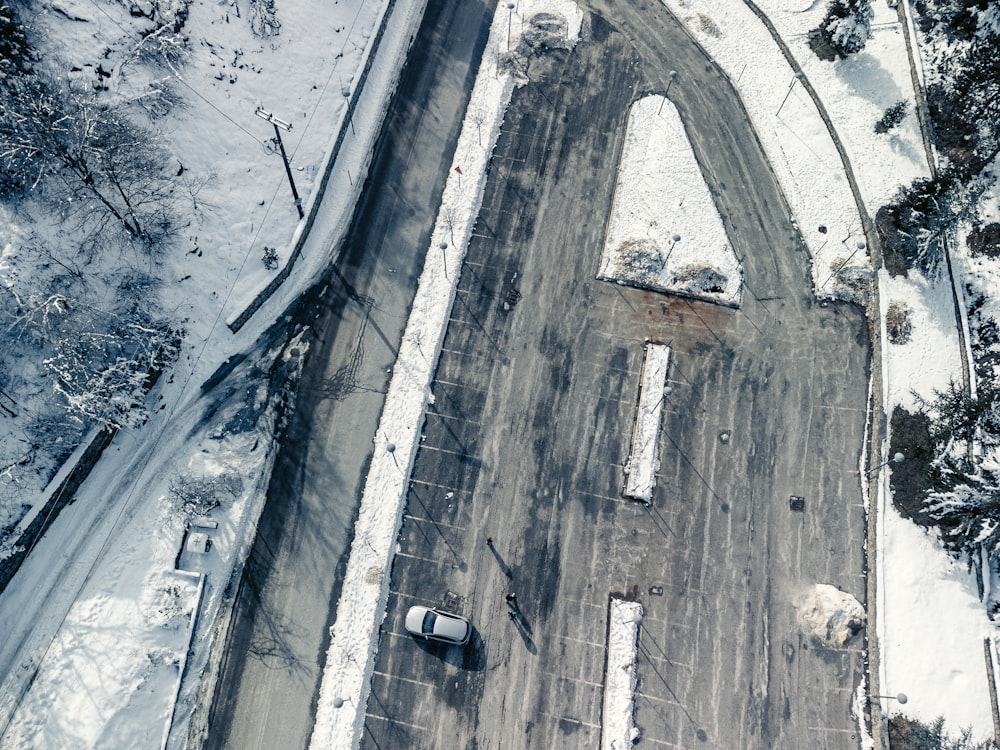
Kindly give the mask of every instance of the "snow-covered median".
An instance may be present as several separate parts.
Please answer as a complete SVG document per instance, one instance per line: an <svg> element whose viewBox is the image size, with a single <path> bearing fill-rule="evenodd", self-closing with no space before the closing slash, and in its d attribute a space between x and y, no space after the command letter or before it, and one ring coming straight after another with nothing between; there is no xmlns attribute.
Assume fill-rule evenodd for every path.
<svg viewBox="0 0 1000 750"><path fill-rule="evenodd" d="M630 111L600 269L599 278L641 287L734 304L739 304L742 282L740 265L729 243L720 217L689 142L682 122L674 104L664 97L654 95L635 101Z"/></svg>
<svg viewBox="0 0 1000 750"><path fill-rule="evenodd" d="M649 343L646 346L637 416L634 427L630 455L626 469L627 476L624 495L647 503L651 500L658 468L658 439L666 390L666 380L669 363L670 349L666 345Z"/></svg>
<svg viewBox="0 0 1000 750"><path fill-rule="evenodd" d="M426 405L433 400L430 385L446 329L464 256L481 203L486 181L486 171L516 79L517 47L562 29L569 45L577 40L583 15L574 3L564 0L521 0L514 9L498 5L472 94L426 258L387 394L375 441L375 449L362 498L355 534L326 660L310 748L357 748L361 738L381 620L385 617L389 580L412 464L415 458ZM516 45L507 37L511 28L522 31ZM538 25L531 22L541 12Z"/></svg>
<svg viewBox="0 0 1000 750"><path fill-rule="evenodd" d="M635 665L638 641L638 630L642 620L643 610L640 603L613 598L610 603L607 655L607 664L604 691L601 750L622 750L633 746L639 733L634 724L634 694L637 678Z"/></svg>

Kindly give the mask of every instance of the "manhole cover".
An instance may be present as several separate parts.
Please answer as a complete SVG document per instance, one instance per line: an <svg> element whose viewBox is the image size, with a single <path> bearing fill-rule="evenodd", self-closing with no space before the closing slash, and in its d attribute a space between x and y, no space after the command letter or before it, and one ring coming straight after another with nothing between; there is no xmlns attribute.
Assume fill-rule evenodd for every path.
<svg viewBox="0 0 1000 750"><path fill-rule="evenodd" d="M789 506L791 511L799 512L803 512L805 508L805 499L804 497L792 495L789 500Z"/></svg>

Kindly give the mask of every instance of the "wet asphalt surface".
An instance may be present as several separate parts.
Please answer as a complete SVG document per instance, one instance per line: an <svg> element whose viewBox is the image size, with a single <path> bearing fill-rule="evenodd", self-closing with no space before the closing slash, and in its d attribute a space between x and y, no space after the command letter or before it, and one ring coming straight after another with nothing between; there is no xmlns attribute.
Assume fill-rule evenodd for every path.
<svg viewBox="0 0 1000 750"><path fill-rule="evenodd" d="M841 748L859 746L849 707L863 669L860 637L841 650L821 647L802 633L795 618L795 599L813 582L833 583L863 600L863 517L857 468L864 430L869 349L864 314L852 305L819 305L810 293L806 253L733 91L660 4L585 3L584 36L573 52L555 51L531 61L529 84L515 92L491 166L484 204L462 273L411 483L365 721L363 748L585 748L600 744L609 596L636 597L646 609L639 640L636 722L646 747ZM304 747L349 537L387 376L429 233L464 103L454 92L471 88L467 68L491 11L476 3L431 2L419 55L410 64L353 235L331 285L331 305L314 350L238 606L225 673L213 711L211 747ZM640 95L665 91L671 69L679 72L668 93L679 109L746 276L745 302L739 311L595 281L628 107ZM657 488L649 508L621 499L645 342L648 338L670 344L672 355ZM412 603L432 603L468 615L476 629L466 649L425 644L404 634L402 618ZM520 611L511 619L503 594L516 590ZM454 43L470 39L464 64Z"/></svg>

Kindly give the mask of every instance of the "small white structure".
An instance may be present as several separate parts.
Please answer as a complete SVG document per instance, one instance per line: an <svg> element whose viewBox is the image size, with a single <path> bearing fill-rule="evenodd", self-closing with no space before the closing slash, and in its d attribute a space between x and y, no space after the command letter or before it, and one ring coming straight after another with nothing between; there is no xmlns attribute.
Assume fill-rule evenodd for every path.
<svg viewBox="0 0 1000 750"><path fill-rule="evenodd" d="M185 547L187 552L202 554L207 553L209 542L209 538L207 534L203 532L193 532L189 534Z"/></svg>

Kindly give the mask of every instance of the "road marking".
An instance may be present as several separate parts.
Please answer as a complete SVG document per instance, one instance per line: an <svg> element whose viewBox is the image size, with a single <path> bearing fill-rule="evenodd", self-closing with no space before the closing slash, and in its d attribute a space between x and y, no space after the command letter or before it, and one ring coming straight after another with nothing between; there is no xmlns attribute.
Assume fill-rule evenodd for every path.
<svg viewBox="0 0 1000 750"><path fill-rule="evenodd" d="M581 600L563 597L560 601L567 602L577 604L581 604L605 611L608 606L606 602L600 604L596 604L592 602L585 600Z"/></svg>
<svg viewBox="0 0 1000 750"><path fill-rule="evenodd" d="M664 740L660 740L643 733L642 736L642 743L644 744L648 742L670 748L682 748L684 747Z"/></svg>
<svg viewBox="0 0 1000 750"><path fill-rule="evenodd" d="M630 504L634 504L636 502L620 496L611 496L603 495L582 490L575 490L576 493L579 494L610 501ZM621 468L621 464L613 464L619 468Z"/></svg>
<svg viewBox="0 0 1000 750"><path fill-rule="evenodd" d="M434 683L417 680L401 676L401 675L388 673L377 670L373 670L373 674L375 674L385 678L389 681L402 681L430 689L436 690L438 686Z"/></svg>
<svg viewBox="0 0 1000 750"><path fill-rule="evenodd" d="M397 557L403 557L411 559L418 560L425 562L431 563L437 566L441 565L441 561L439 559L422 557L417 555L410 554L400 551L398 551L395 553Z"/></svg>
<svg viewBox="0 0 1000 750"><path fill-rule="evenodd" d="M571 723L578 724L594 729L599 730L602 728L600 724L586 721L573 717L562 715L557 715L546 712L541 712L542 715L560 721L564 720Z"/></svg>
<svg viewBox="0 0 1000 750"><path fill-rule="evenodd" d="M449 349L442 347L441 351L465 357L469 357L484 360L493 360L495 357L490 357L485 354L480 355L465 351Z"/></svg>
<svg viewBox="0 0 1000 750"><path fill-rule="evenodd" d="M368 718L384 721L393 726L393 724L407 727L419 730L422 732L427 732L430 730L426 727L397 719L383 716L369 712L366 712L365 717Z"/></svg>
<svg viewBox="0 0 1000 750"><path fill-rule="evenodd" d="M429 518L419 517L408 513L404 513L403 517L419 522L425 522L437 526L444 526L452 529L456 529L462 531L467 530L467 526L463 526L452 524L442 521L436 521Z"/></svg>
<svg viewBox="0 0 1000 750"><path fill-rule="evenodd" d="M487 388L476 388L476 387L463 382L449 381L442 378L437 378L432 381L432 391L434 385L439 384L450 386L460 389L474 391L480 393L487 393L489 389Z"/></svg>
<svg viewBox="0 0 1000 750"><path fill-rule="evenodd" d="M475 425L481 425L481 422L477 420L467 419L468 418L432 411L428 411L428 414L434 416L450 420L462 422Z"/></svg>
<svg viewBox="0 0 1000 750"><path fill-rule="evenodd" d="M425 486L438 488L454 492L457 494L467 494L471 496L472 492L467 490L462 490L446 485L413 478L410 483L424 485Z"/></svg>
<svg viewBox="0 0 1000 750"><path fill-rule="evenodd" d="M672 706L683 708L681 704L677 701L670 699L652 695L639 690L637 690L635 694L637 697L641 697L649 701Z"/></svg>
<svg viewBox="0 0 1000 750"><path fill-rule="evenodd" d="M539 673L548 677L555 677L557 682L560 680L584 685L603 691L604 687L604 682L595 682L579 678L570 677L560 672L550 672L543 670L538 670Z"/></svg>
<svg viewBox="0 0 1000 750"><path fill-rule="evenodd" d="M607 645L603 643L598 643L580 639L574 638L570 636L564 635L558 635L557 637L563 640L573 641L573 642L594 647L603 650Z"/></svg>
<svg viewBox="0 0 1000 750"><path fill-rule="evenodd" d="M837 732L854 735L857 730L852 728L817 727L813 726L807 726L807 730L811 731L826 732Z"/></svg>

